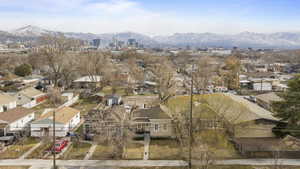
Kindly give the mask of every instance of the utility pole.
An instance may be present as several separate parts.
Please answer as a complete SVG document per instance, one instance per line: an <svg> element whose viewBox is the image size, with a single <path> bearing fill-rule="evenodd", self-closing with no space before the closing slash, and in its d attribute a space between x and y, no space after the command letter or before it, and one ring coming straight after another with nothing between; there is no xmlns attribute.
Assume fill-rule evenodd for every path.
<svg viewBox="0 0 300 169"><path fill-rule="evenodd" d="M55 114L56 114L54 109L53 114L53 169L56 169L56 155L55 144L56 140L55 131Z"/></svg>
<svg viewBox="0 0 300 169"><path fill-rule="evenodd" d="M260 91L262 94L263 90L263 79L261 77L261 91Z"/></svg>
<svg viewBox="0 0 300 169"><path fill-rule="evenodd" d="M194 64L192 67L191 78L191 82L190 97L190 107L189 122L189 162L188 160L189 169L193 168L192 167L192 125L193 127L192 123L192 119L193 105L193 78Z"/></svg>

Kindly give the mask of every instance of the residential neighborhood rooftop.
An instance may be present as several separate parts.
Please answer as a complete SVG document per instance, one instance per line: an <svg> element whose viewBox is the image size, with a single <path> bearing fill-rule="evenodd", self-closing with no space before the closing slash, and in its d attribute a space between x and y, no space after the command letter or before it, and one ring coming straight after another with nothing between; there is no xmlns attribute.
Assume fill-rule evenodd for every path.
<svg viewBox="0 0 300 169"><path fill-rule="evenodd" d="M170 116L159 107L161 106L157 106L152 108L146 109L141 109L137 110L133 113L133 117L136 118L141 118L158 119L170 119Z"/></svg>
<svg viewBox="0 0 300 169"><path fill-rule="evenodd" d="M25 89L21 91L20 90L20 94L22 94L26 96L31 98L39 96L44 94L44 93L32 87L30 87Z"/></svg>
<svg viewBox="0 0 300 169"><path fill-rule="evenodd" d="M267 103L271 103L277 101L282 101L283 99L276 94L277 93L271 92L269 93L261 94L256 96L256 98L261 100Z"/></svg>
<svg viewBox="0 0 300 169"><path fill-rule="evenodd" d="M7 94L3 93L0 92L0 105L3 104L7 104L11 102L15 101L17 100L13 97Z"/></svg>
<svg viewBox="0 0 300 169"><path fill-rule="evenodd" d="M55 110L55 121L65 124L65 123L70 122L68 121L74 117L74 116L80 112L79 110L69 107L63 107L57 110ZM50 111L45 114L44 114L40 117L41 121L43 119L49 119L47 118L52 119L53 117L53 111Z"/></svg>
<svg viewBox="0 0 300 169"><path fill-rule="evenodd" d="M269 111L261 107L256 104L249 101L245 99L241 96L239 96L232 94L228 93L224 93L224 95L229 97L230 98L234 101L244 106L247 110L239 112L240 114L233 115L236 117L234 117L236 122L243 122L261 119L273 120L275 121L279 120L279 119L273 116L272 112ZM233 110L232 113L237 113L237 112Z"/></svg>
<svg viewBox="0 0 300 169"><path fill-rule="evenodd" d="M32 113L34 113L34 110L22 107L19 107L3 112L0 113L0 120L5 121L9 123L11 123L15 121Z"/></svg>

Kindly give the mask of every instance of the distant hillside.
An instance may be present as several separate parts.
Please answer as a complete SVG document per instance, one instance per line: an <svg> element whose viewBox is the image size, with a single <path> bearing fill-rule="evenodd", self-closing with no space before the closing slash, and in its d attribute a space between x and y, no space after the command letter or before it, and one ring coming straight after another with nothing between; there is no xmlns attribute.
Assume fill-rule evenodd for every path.
<svg viewBox="0 0 300 169"><path fill-rule="evenodd" d="M102 44L107 44L111 42L115 39L127 42L126 41L131 38L136 39L138 42L143 44L148 47L184 47L188 46L195 47L225 47L230 48L236 46L242 48L252 47L253 48L270 48L289 49L293 49L300 48L300 33L286 32L273 33L269 34L248 32L244 32L237 34L231 35L227 35L211 33L178 33L168 36L160 36L150 37L146 35L141 34L132 32L112 33L97 34L89 33L63 32L52 31L41 28L34 26L29 25L9 32L0 31L0 42L4 42L8 40L16 42L17 41L24 41L36 39L36 38L45 34L52 34L63 33L67 37L80 39L85 40L91 40L97 38L102 39Z"/></svg>

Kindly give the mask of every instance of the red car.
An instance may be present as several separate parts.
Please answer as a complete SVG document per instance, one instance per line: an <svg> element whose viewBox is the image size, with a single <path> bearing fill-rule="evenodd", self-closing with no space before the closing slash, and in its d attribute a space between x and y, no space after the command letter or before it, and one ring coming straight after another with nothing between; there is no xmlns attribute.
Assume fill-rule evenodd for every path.
<svg viewBox="0 0 300 169"><path fill-rule="evenodd" d="M56 153L60 153L68 144L68 140L58 140L60 141L56 141L55 146L55 151Z"/></svg>

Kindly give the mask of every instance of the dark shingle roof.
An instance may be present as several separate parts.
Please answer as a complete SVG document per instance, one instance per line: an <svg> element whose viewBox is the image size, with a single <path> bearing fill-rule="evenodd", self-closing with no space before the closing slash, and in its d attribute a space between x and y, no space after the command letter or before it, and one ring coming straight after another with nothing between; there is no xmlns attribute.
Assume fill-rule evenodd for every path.
<svg viewBox="0 0 300 169"><path fill-rule="evenodd" d="M133 113L133 117L136 118L141 118L158 119L170 119L170 116L161 109L160 106L157 106L152 108L146 109L141 109L134 112Z"/></svg>

